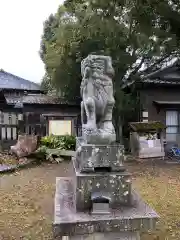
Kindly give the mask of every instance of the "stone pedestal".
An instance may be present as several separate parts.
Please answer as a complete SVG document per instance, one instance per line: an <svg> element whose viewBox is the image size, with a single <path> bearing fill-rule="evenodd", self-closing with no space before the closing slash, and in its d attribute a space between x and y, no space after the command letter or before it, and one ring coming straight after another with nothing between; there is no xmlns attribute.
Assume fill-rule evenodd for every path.
<svg viewBox="0 0 180 240"><path fill-rule="evenodd" d="M56 186L55 207L55 215L53 227L54 235L54 239L58 240L68 236L68 239L77 240L100 240L105 239L110 240L139 240L139 232L146 231L155 229L156 221L158 217L156 213L146 204L141 199L137 194L131 190L131 176L126 170L124 166L124 147L116 142L116 135L112 120L113 107L115 102L113 94L113 85L112 78L114 74L111 57L103 55L91 54L81 62L82 83L81 81L81 94L82 98L81 107L82 137L76 139L76 155L73 161L76 176L74 179L68 178L57 178Z"/></svg>
<svg viewBox="0 0 180 240"><path fill-rule="evenodd" d="M77 211L82 211L90 209L91 207L92 202L91 198L93 193L98 193L102 195L101 193L108 196L110 198L110 202L109 203L111 208L114 208L120 205L121 206L129 206L132 204L131 197L131 174L125 171L126 172L100 172L86 173L82 173L77 169L75 169L76 177L76 191L75 189L76 195L75 193L76 201L76 207Z"/></svg>
<svg viewBox="0 0 180 240"><path fill-rule="evenodd" d="M132 191L133 206L129 207L119 207L111 211L111 213L107 215L102 214L96 215L91 214L89 211L79 212L76 211L75 193L74 183L73 179L69 178L57 178L56 181L55 208L55 214L53 227L54 237L55 240L63 239L62 236L67 236L71 239L90 239L101 240L102 238L116 240L114 239L127 240L139 240L139 233L142 231L155 230L156 222L159 216L157 215L155 211L151 208L144 202L142 200L136 192Z"/></svg>
<svg viewBox="0 0 180 240"><path fill-rule="evenodd" d="M123 240L140 240L139 233L142 231L146 231L155 229L156 221L158 217L156 213L145 203L141 199L136 192L132 191L131 186L131 174L127 172L124 166L124 149L122 145L115 144L107 145L96 145L88 144L77 138L77 147L76 156L72 159L76 175L75 179L69 178L57 178L56 186L55 207L55 216L53 228L54 230L54 239L63 239L62 237L68 236L68 239L73 240L79 239L86 240L116 239Z"/></svg>

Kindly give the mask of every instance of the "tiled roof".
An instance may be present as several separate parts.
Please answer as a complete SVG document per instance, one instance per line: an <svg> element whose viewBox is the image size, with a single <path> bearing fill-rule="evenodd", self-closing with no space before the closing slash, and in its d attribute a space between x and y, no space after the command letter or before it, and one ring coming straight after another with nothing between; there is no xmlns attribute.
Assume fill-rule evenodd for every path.
<svg viewBox="0 0 180 240"><path fill-rule="evenodd" d="M7 104L11 104L13 105L18 103L21 104L53 104L70 105L75 105L77 104L73 102L69 102L61 98L54 96L50 96L43 94L27 94L29 95L21 96L5 96L5 97Z"/></svg>
<svg viewBox="0 0 180 240"><path fill-rule="evenodd" d="M180 85L180 80L172 80L174 79L169 80L163 79L165 80L159 79L144 79L143 82L146 83L162 84L167 85L167 84L170 85Z"/></svg>
<svg viewBox="0 0 180 240"><path fill-rule="evenodd" d="M147 75L144 77L143 82L147 83L162 84L175 85L179 85L180 83L180 63L178 59L177 61L173 63L173 64L169 66L159 70L151 73Z"/></svg>
<svg viewBox="0 0 180 240"><path fill-rule="evenodd" d="M40 85L39 85L35 83L24 79L7 72L0 70L0 89L11 89L24 90L39 91L41 90Z"/></svg>
<svg viewBox="0 0 180 240"><path fill-rule="evenodd" d="M180 105L180 101L158 101L154 100L153 102L156 104L161 105Z"/></svg>
<svg viewBox="0 0 180 240"><path fill-rule="evenodd" d="M163 85L180 85L180 61L178 60L171 65L156 71L149 74L143 77L138 80L133 80L130 82L125 82L122 86L122 88L125 88L130 86L135 83L135 84L140 83L154 84Z"/></svg>
<svg viewBox="0 0 180 240"><path fill-rule="evenodd" d="M36 94L38 95L28 95L23 97L23 103L28 104L69 104L68 101L66 101L61 98L53 96L49 96L44 94L38 94L40 95Z"/></svg>

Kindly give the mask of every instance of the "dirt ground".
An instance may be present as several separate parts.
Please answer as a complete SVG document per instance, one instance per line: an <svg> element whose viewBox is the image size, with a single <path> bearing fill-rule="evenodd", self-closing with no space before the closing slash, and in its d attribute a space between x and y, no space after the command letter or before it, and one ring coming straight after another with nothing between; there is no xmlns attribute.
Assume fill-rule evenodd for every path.
<svg viewBox="0 0 180 240"><path fill-rule="evenodd" d="M64 162L59 164L47 164L33 168L24 170L13 174L0 176L0 240L12 240L17 239L28 240L30 239L35 240L52 240L52 233L53 209L55 185L55 178L59 176L72 176L73 170L71 163ZM131 163L127 167L129 171L133 174L133 183L135 188L140 192L142 196L159 214L161 218L155 233L150 233L142 237L142 240L176 240L180 239L180 166L169 166Z"/></svg>
<svg viewBox="0 0 180 240"><path fill-rule="evenodd" d="M52 239L52 235L51 231L53 218L53 209L55 186L55 178L58 176L71 176L73 171L71 165L64 162L60 164L47 164L33 168L20 171L14 174L8 175L1 175L0 178L0 240L12 240L17 239L30 240L28 239L37 240L41 240Z"/></svg>
<svg viewBox="0 0 180 240"><path fill-rule="evenodd" d="M148 164L135 164L128 166L129 171L133 174L133 185L140 193L142 197L160 216L160 220L157 225L157 231L153 233L145 234L142 238L142 240L176 240L180 239L180 185L180 165L171 165L159 163L155 164L150 163Z"/></svg>

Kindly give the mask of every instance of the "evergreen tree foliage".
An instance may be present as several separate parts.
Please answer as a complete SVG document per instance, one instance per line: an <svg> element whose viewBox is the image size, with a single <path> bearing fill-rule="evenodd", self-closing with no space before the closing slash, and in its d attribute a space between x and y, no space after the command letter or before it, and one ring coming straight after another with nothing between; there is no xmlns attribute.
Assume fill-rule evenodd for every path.
<svg viewBox="0 0 180 240"><path fill-rule="evenodd" d="M103 50L105 54L109 54L112 57L115 70L114 84L116 104L114 111L114 118L117 132L121 135L120 127L125 121L130 120L130 116L137 112L138 106L138 100L136 93L126 94L120 89L124 82L130 82L140 78L144 75L160 68L167 62L174 58L179 56L180 36L180 2L176 0L171 1L165 0L161 1L157 0L111 0L107 1L103 0L67 0L59 8L56 14L51 16L45 21L40 50L40 56L46 67L46 75L42 83L61 91L66 98L71 100L80 95L79 91L81 79L80 64L82 59L92 52L97 52Z"/></svg>

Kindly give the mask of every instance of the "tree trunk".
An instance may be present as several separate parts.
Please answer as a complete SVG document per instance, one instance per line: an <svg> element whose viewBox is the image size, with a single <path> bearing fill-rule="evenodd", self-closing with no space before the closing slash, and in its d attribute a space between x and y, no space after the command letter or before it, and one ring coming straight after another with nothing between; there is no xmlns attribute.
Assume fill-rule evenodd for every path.
<svg viewBox="0 0 180 240"><path fill-rule="evenodd" d="M121 142L119 143L123 144L123 140L122 127L122 121L121 116L118 116L117 122L116 125L116 136L117 142Z"/></svg>
<svg viewBox="0 0 180 240"><path fill-rule="evenodd" d="M114 115L113 119L116 133L116 141L122 144L123 144L123 140L122 129L122 119L119 112L115 106L115 108L113 114Z"/></svg>

